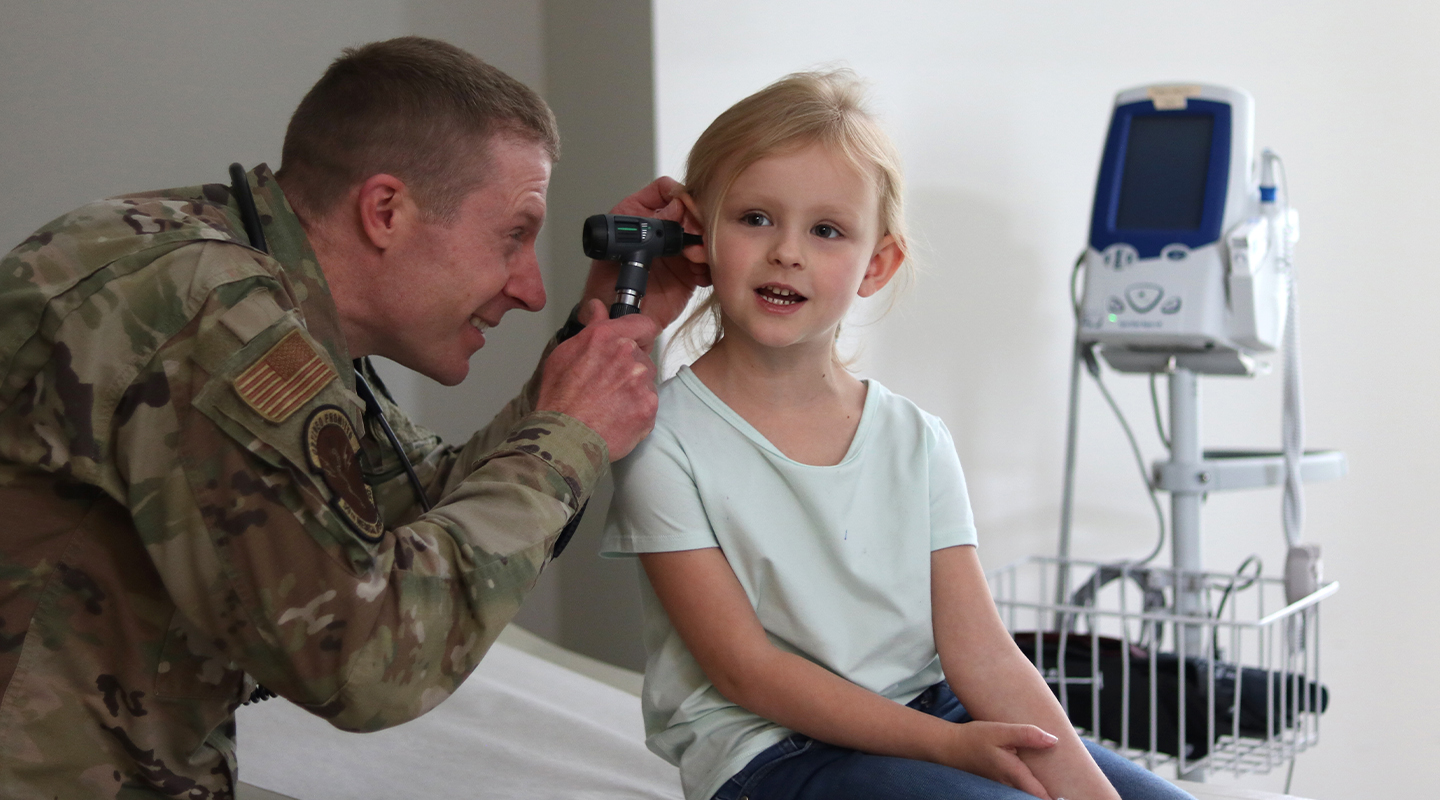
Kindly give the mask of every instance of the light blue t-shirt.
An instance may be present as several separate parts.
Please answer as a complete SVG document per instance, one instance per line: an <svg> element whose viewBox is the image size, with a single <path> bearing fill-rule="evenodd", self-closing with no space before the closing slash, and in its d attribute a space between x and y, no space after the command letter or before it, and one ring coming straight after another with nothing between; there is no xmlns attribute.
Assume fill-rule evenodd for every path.
<svg viewBox="0 0 1440 800"><path fill-rule="evenodd" d="M687 367L676 376L661 387L656 428L630 456L615 464L616 489L601 550L607 556L721 547L771 641L865 688L903 704L943 677L933 638L930 601L930 552L977 541L961 467L944 423L871 379L857 432L844 459L834 466L811 466L792 461L710 391ZM642 702L650 749L679 767L688 800L706 800L757 754L793 733L730 702L714 688L677 635L642 571L641 582L647 663Z"/></svg>

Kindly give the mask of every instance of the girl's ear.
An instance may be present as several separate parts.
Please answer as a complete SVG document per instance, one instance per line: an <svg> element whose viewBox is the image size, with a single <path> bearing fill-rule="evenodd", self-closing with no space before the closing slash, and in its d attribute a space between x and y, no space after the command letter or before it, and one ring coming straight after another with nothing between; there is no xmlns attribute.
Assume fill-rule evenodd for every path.
<svg viewBox="0 0 1440 800"><path fill-rule="evenodd" d="M702 216L694 199L688 192L681 191L674 198L680 200L686 210L685 214L681 221L682 225L689 231L692 227L694 232L699 233L702 237L706 235ZM699 264L708 264L708 243L687 246L681 252L689 261Z"/></svg>
<svg viewBox="0 0 1440 800"><path fill-rule="evenodd" d="M858 291L859 297L870 297L888 284L904 261L905 253L898 241L891 234L886 234L880 241L868 265Z"/></svg>

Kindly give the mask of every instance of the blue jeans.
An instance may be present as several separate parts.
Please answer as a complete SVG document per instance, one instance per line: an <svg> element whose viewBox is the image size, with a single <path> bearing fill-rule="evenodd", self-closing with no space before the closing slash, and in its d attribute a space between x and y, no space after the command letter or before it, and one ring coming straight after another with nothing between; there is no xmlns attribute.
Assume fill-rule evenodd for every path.
<svg viewBox="0 0 1440 800"><path fill-rule="evenodd" d="M797 733L759 754L715 793L713 800L909 800L1034 800L1032 795L976 775L931 762L874 755L826 744ZM1192 796L1128 760L1087 740L1087 749L1123 800L1195 800ZM950 722L963 723L973 720L943 681L922 692L909 706Z"/></svg>

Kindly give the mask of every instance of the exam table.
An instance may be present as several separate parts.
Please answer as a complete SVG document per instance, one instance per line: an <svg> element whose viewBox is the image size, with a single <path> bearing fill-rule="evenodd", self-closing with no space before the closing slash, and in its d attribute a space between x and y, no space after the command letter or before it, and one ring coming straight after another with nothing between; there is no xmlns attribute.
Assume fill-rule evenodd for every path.
<svg viewBox="0 0 1440 800"><path fill-rule="evenodd" d="M435 709L410 723L370 734L345 733L280 698L242 708L237 712L240 779L236 800L431 800L442 797L682 800L677 770L645 749L639 699L641 675L566 650L518 627L510 625L461 689ZM1290 796L1253 790L1179 782L1200 800L1301 800Z"/></svg>

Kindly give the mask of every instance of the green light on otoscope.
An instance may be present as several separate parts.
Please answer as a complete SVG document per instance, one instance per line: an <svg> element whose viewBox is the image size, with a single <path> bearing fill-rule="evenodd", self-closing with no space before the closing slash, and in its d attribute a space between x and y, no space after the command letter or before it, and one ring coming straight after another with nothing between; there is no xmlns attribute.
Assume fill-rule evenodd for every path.
<svg viewBox="0 0 1440 800"><path fill-rule="evenodd" d="M1117 321L1117 315L1113 314L1109 314L1108 316L1108 320L1113 323Z"/></svg>

